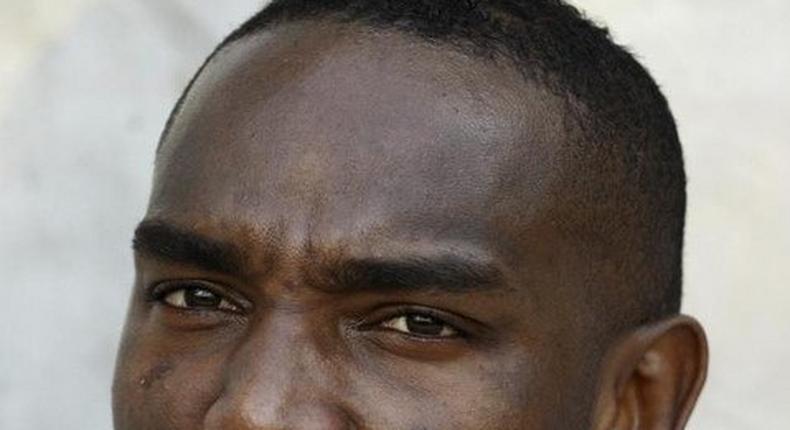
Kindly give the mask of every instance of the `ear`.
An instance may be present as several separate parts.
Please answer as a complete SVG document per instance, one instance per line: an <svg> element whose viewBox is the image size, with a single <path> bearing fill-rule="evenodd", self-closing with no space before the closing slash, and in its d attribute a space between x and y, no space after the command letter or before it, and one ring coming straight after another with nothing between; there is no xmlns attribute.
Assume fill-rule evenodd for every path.
<svg viewBox="0 0 790 430"><path fill-rule="evenodd" d="M687 316L675 316L650 325L640 327L624 336L609 350L603 363L597 401L592 428L597 430L672 429L683 429L693 409L706 377L708 357L708 348L704 331L696 320Z"/></svg>

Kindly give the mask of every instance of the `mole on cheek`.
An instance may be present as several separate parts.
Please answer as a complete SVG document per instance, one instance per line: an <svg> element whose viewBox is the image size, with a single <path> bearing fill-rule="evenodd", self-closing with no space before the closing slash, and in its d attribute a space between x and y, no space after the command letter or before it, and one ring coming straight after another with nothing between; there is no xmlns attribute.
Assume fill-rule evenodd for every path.
<svg viewBox="0 0 790 430"><path fill-rule="evenodd" d="M139 380L139 384L142 388L146 389L150 388L153 383L165 377L172 370L172 366L167 362L161 362L153 367L143 374L143 375Z"/></svg>

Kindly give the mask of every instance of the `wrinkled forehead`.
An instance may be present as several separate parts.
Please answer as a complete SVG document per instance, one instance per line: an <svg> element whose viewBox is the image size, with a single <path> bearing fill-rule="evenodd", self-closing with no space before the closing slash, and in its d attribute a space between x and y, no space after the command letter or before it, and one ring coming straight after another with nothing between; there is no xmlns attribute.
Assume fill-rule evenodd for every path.
<svg viewBox="0 0 790 430"><path fill-rule="evenodd" d="M560 170L558 160L564 133L562 103L538 86L527 83L518 71L502 60L481 60L444 45L434 45L402 34L358 30L334 24L297 22L283 25L231 44L214 57L192 87L158 156L149 215L232 219L250 224L284 222L314 226L329 225L335 230L385 225L418 234L463 230L466 235L491 235L490 228L517 213L520 221L541 210L547 200L547 194Z"/></svg>

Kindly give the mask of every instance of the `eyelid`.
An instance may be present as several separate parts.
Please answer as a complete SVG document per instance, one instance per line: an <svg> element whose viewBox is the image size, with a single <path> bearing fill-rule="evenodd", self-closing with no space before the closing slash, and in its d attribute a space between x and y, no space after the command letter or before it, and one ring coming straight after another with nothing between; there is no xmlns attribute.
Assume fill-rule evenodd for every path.
<svg viewBox="0 0 790 430"><path fill-rule="evenodd" d="M423 338L442 339L451 339L461 336L461 330L458 329L453 325L441 319L422 313L415 313L417 312L398 316L384 321L379 325L396 332L411 336ZM417 333L410 333L408 325L409 325L408 316L417 315L426 316L436 321L438 325L442 326L441 332L435 335L425 335ZM400 324L404 326L403 328L399 328ZM450 331L450 333L443 333L446 331Z"/></svg>
<svg viewBox="0 0 790 430"><path fill-rule="evenodd" d="M241 312L246 312L250 311L252 307L252 303L244 297L214 282L197 279L177 279L175 280L168 280L154 283L147 288L146 297L147 301L152 302L163 302L163 299L168 295L179 290L191 288L199 288L207 290L225 300L234 306L239 308Z"/></svg>
<svg viewBox="0 0 790 430"><path fill-rule="evenodd" d="M390 328L382 328L383 324L394 319L414 314L419 314L428 316L446 325L456 332L454 336L440 337L434 337L438 340L446 340L467 338L473 334L474 330L467 327L475 323L473 320L445 311L421 305L405 304L397 304L378 308L372 312L371 316L356 323L357 328L364 331L373 330L386 330L396 332L401 332ZM432 339L426 336L412 335L407 333L403 333L404 335L422 339Z"/></svg>

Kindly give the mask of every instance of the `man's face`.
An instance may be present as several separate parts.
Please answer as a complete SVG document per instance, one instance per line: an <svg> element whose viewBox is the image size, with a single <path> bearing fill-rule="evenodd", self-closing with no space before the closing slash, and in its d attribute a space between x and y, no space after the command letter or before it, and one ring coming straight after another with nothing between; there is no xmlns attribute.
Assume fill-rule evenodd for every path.
<svg viewBox="0 0 790 430"><path fill-rule="evenodd" d="M444 46L432 46L395 34L365 34L327 24L292 23L229 46L211 62L193 87L159 154L149 210L136 238L136 277L113 393L117 429L560 429L585 427L592 406L602 346L594 341L604 329L587 306L582 258L554 226L560 184L569 168L560 156L564 130L561 104L538 87L529 86L511 66L471 59Z"/></svg>

